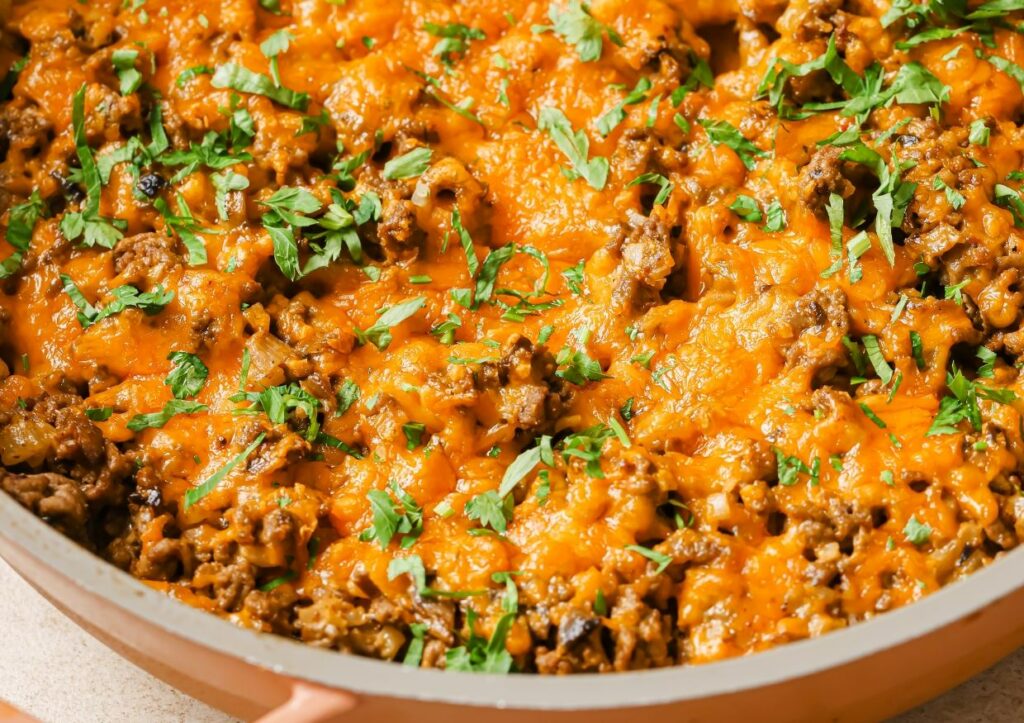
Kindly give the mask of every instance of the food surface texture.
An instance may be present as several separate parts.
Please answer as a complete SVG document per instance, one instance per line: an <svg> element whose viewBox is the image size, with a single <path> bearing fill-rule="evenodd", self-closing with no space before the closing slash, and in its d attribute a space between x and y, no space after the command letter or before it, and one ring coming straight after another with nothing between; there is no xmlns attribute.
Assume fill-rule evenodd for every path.
<svg viewBox="0 0 1024 723"><path fill-rule="evenodd" d="M236 624L339 651L419 666L497 673L613 672L719 660L842 629L919 599L989 564L1024 538L1021 309L1024 304L1024 2L1004 0L293 0L4 0L0 10L0 376L0 487L51 525L152 587Z"/></svg>

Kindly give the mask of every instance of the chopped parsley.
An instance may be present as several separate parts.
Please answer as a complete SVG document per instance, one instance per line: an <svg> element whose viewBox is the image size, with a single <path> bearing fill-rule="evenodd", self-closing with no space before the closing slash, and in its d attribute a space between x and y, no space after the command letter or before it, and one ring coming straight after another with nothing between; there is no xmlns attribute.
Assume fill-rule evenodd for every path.
<svg viewBox="0 0 1024 723"><path fill-rule="evenodd" d="M131 49L120 49L113 51L111 61L120 83L120 91L122 96L127 96L136 92L141 86L143 79L142 74L136 69L135 65L139 55L139 51Z"/></svg>
<svg viewBox="0 0 1024 723"><path fill-rule="evenodd" d="M582 177L594 190L601 190L605 187L609 170L609 163L607 158L600 157L588 158L589 150L589 140L582 130L574 131L568 119L561 110L551 107L546 107L541 110L538 122L538 129L547 132L561 152L567 157L570 163L570 169L563 168L563 173L571 180Z"/></svg>
<svg viewBox="0 0 1024 723"><path fill-rule="evenodd" d="M18 271L30 246L33 232L38 219L46 213L46 206L37 191L33 191L29 198L26 202L12 206L8 215L8 224L5 234L5 239L14 249L11 255L0 263L0 279L8 278Z"/></svg>
<svg viewBox="0 0 1024 723"><path fill-rule="evenodd" d="M386 162L383 171L383 177L388 180L398 180L417 177L421 175L429 168L433 150L427 147L419 147Z"/></svg>
<svg viewBox="0 0 1024 723"><path fill-rule="evenodd" d="M732 203L728 206L741 220L754 223L760 223L763 219L763 215L756 199L748 195L738 194Z"/></svg>
<svg viewBox="0 0 1024 723"><path fill-rule="evenodd" d="M360 534L359 539L363 541L377 541L382 549L386 549L397 533L403 535L399 545L404 549L408 549L422 532L423 510L407 492L400 488L396 482L390 481L388 485L400 503L399 509L386 491L377 489L369 491L367 498L370 502L373 518L372 526Z"/></svg>
<svg viewBox="0 0 1024 723"><path fill-rule="evenodd" d="M109 292L113 299L102 308L98 308L89 303L70 277L62 273L60 277L65 291L78 309L77 318L83 329L88 328L102 320L130 308L136 308L151 316L160 312L174 297L174 293L166 290L158 284L153 291L142 293L134 287L129 285L118 287Z"/></svg>
<svg viewBox="0 0 1024 723"><path fill-rule="evenodd" d="M567 43L575 47L582 62L591 62L599 60L602 54L604 34L614 44L622 46L624 42L613 29L600 23L590 15L588 6L578 0L569 0L565 8L561 10L556 2L549 5L549 17L553 24L549 26L533 26L532 31L538 33L552 31Z"/></svg>
<svg viewBox="0 0 1024 723"><path fill-rule="evenodd" d="M200 485L187 490L184 499L184 509L186 510L214 490L218 484L240 464L249 458L264 440L267 434L261 432L252 443L241 452L230 460Z"/></svg>
<svg viewBox="0 0 1024 723"><path fill-rule="evenodd" d="M508 522L511 518L514 501L511 496L502 497L499 493L493 490L489 490L470 499L465 506L465 514L470 519L479 521L481 525L488 527L502 534L506 531Z"/></svg>
<svg viewBox="0 0 1024 723"><path fill-rule="evenodd" d="M164 383L170 387L173 395L176 399L185 399L196 396L202 389L208 377L208 367L196 356L187 352L177 351L172 351L167 358L174 366Z"/></svg>
<svg viewBox="0 0 1024 723"><path fill-rule="evenodd" d="M308 94L291 90L275 84L273 79L265 75L250 70L236 63L227 63L217 67L211 80L212 87L220 89L231 89L239 92L264 96L286 107L306 112L310 100Z"/></svg>
<svg viewBox="0 0 1024 723"><path fill-rule="evenodd" d="M928 524L918 521L916 516L911 516L904 527L903 532L908 541L917 546L925 544L930 540L932 530Z"/></svg>
<svg viewBox="0 0 1024 723"><path fill-rule="evenodd" d="M167 402L161 411L153 413L135 415L128 421L127 428L133 431L138 431L148 428L162 428L174 416L181 414L193 414L207 410L207 405L183 399L174 399Z"/></svg>
<svg viewBox="0 0 1024 723"><path fill-rule="evenodd" d="M624 549L635 552L655 563L657 566L654 571L655 576L661 574L673 561L672 557L649 548L635 544L626 545Z"/></svg>
<svg viewBox="0 0 1024 723"><path fill-rule="evenodd" d="M673 184L664 175L656 173L644 173L631 181L626 187L632 187L641 184L653 184L658 186L659 190L653 201L653 205L661 205L665 203L673 189Z"/></svg>
<svg viewBox="0 0 1024 723"><path fill-rule="evenodd" d="M755 166L757 158L769 156L768 153L760 149L742 135L740 131L726 121L710 119L699 119L700 125L704 128L711 143L715 145L724 145L732 149L738 156L748 170L752 170Z"/></svg>
<svg viewBox="0 0 1024 723"><path fill-rule="evenodd" d="M602 137L606 137L620 124L627 118L626 110L626 106L641 104L646 98L647 93L653 86L648 78L642 77L631 91L618 103L597 119L596 126Z"/></svg>
<svg viewBox="0 0 1024 723"><path fill-rule="evenodd" d="M366 330L354 329L355 334L360 344L372 343L380 350L384 350L390 345L392 338L391 330L414 315L425 306L426 301L425 297L418 297L388 307L378 318L376 322Z"/></svg>

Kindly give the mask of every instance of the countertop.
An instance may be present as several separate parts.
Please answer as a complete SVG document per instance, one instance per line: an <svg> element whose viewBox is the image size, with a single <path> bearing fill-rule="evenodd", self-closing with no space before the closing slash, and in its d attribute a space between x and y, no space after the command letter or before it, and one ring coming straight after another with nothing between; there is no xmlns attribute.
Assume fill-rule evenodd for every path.
<svg viewBox="0 0 1024 723"><path fill-rule="evenodd" d="M32 590L7 564L0 560L0 631L4 644L0 648L0 698L48 723L114 723L121 721L152 723L228 723L231 718L163 684L93 639ZM1024 720L1024 648L989 670L930 703L899 717L897 723L1008 723ZM118 695L118 691L131 691L129 708L127 695Z"/></svg>

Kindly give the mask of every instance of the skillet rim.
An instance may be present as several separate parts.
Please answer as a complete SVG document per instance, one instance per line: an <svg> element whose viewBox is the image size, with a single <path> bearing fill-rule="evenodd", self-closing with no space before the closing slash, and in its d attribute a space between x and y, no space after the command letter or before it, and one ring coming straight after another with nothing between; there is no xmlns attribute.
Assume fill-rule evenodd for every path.
<svg viewBox="0 0 1024 723"><path fill-rule="evenodd" d="M755 654L705 664L609 674L582 673L569 676L512 675L505 676L410 668L399 664L320 649L282 637L241 628L214 615L190 607L150 587L71 541L4 493L0 495L0 537L87 592L176 637L276 673L356 694L438 703L514 709L558 711L628 708L679 703L767 687L850 663L934 632L972 614L1024 586L1024 546L1011 551L994 563L911 604L850 627L812 639L793 642Z"/></svg>

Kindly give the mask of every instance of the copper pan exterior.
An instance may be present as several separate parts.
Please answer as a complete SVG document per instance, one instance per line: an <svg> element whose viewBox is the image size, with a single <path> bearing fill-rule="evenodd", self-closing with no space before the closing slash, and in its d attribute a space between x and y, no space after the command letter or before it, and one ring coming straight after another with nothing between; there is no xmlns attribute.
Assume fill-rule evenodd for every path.
<svg viewBox="0 0 1024 723"><path fill-rule="evenodd" d="M278 637L253 633L174 601L86 552L0 493L0 553L29 582L88 631L143 668L192 695L241 718L280 721L492 721L522 720L523 713L542 714L545 721L714 721L754 719L761 721L877 721L920 703L979 672L1024 643L1024 549L1009 554L994 565L915 604L850 629L743 658L699 666L600 676L495 676L422 670L316 649Z"/></svg>

